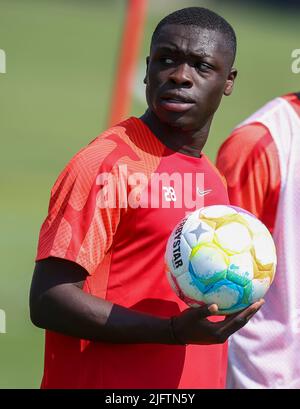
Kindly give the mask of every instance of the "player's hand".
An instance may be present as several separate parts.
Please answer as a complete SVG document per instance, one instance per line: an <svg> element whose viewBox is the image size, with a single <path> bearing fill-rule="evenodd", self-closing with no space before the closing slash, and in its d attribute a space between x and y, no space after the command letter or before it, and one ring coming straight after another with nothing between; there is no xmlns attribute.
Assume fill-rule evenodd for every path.
<svg viewBox="0 0 300 409"><path fill-rule="evenodd" d="M218 344L223 343L235 332L244 326L261 307L264 303L264 299L262 299L241 311L226 317L223 321L216 322L212 322L207 319L207 317L218 314L218 308L216 304L214 304L197 308L190 308L184 311L179 315L172 318L172 326L175 340L178 340L178 344Z"/></svg>

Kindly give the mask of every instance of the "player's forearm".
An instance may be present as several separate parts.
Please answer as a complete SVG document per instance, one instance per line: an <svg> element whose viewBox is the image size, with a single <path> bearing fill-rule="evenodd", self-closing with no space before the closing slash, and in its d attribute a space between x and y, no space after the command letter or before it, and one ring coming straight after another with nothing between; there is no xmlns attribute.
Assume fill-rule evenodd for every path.
<svg viewBox="0 0 300 409"><path fill-rule="evenodd" d="M32 301L31 310L32 320L34 324L40 327L72 336L84 339L114 343L159 343L168 344L173 343L169 325L170 320L138 312L116 305L104 300L85 293L79 288L68 284L49 290L47 293L40 296L38 301Z"/></svg>

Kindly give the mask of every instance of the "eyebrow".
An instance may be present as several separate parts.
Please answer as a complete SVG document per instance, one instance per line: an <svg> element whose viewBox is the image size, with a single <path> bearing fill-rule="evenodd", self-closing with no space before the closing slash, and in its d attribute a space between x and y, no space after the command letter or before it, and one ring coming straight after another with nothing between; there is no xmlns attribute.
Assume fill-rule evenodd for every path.
<svg viewBox="0 0 300 409"><path fill-rule="evenodd" d="M174 44L170 43L168 44L162 44L156 47L155 45L154 47L155 51L163 51L170 52L168 51L175 52L176 52L180 54L186 54L182 49L178 48L178 46ZM211 58L215 58L213 56L200 50L199 51L191 52L187 54L198 58L206 58L204 57Z"/></svg>

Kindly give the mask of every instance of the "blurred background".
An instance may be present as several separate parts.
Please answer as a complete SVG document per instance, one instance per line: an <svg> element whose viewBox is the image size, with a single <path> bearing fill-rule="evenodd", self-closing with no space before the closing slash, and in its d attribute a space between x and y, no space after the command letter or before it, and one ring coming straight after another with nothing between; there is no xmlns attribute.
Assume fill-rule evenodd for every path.
<svg viewBox="0 0 300 409"><path fill-rule="evenodd" d="M33 327L29 320L28 295L33 268L39 229L47 211L50 189L59 173L74 154L107 127L125 13L128 3L123 0L0 0L0 50L4 50L6 57L6 74L0 72L0 164L1 196L0 207L1 231L0 309L6 317L6 333L0 331L0 388L38 388L42 377L44 337L43 331ZM148 0L146 20L133 84L130 114L140 116L145 110L143 79L150 38L158 21L172 10L193 5L208 7L225 17L236 30L238 41L238 51L236 63L239 73L234 93L230 98L225 98L216 116L205 151L213 161L219 145L237 124L271 98L293 91L300 91L300 75L292 72L292 51L300 48L299 1L241 1L212 0L208 1Z"/></svg>

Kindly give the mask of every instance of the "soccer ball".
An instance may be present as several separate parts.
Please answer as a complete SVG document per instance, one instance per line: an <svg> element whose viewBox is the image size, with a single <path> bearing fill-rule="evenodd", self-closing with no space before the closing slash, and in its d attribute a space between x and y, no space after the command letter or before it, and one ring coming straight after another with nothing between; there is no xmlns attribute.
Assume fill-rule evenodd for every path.
<svg viewBox="0 0 300 409"><path fill-rule="evenodd" d="M273 280L276 266L276 252L274 243L271 235L265 226L255 216L243 209L233 206L215 205L201 208L192 213L175 227L168 241L165 258L168 279L174 291L186 304L192 307L215 303L218 305L220 314L228 315L241 310L264 296Z"/></svg>

